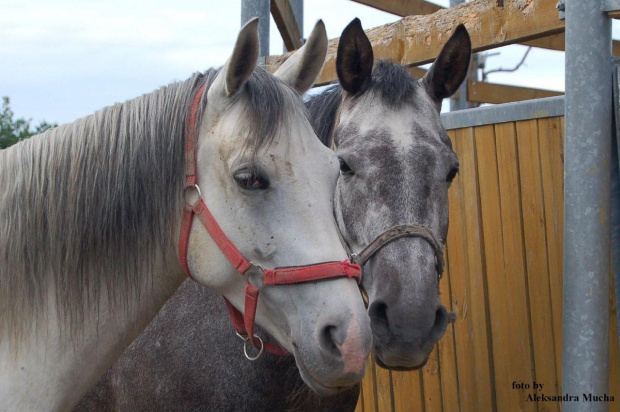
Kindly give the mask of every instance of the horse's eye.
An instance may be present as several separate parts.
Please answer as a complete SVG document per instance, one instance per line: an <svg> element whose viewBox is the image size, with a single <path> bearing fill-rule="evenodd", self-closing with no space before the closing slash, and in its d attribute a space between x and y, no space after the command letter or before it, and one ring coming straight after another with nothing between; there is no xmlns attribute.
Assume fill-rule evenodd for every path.
<svg viewBox="0 0 620 412"><path fill-rule="evenodd" d="M452 182L454 178L455 178L459 171L459 168L457 167L453 167L449 172L446 178L446 182L450 183L451 182Z"/></svg>
<svg viewBox="0 0 620 412"><path fill-rule="evenodd" d="M355 174L348 164L340 157L339 156L340 168L340 174L342 175L346 175L350 176Z"/></svg>
<svg viewBox="0 0 620 412"><path fill-rule="evenodd" d="M260 176L258 173L245 169L240 171L239 171L234 175L234 179L237 184L242 188L248 190L263 190L268 188L269 184L268 180Z"/></svg>

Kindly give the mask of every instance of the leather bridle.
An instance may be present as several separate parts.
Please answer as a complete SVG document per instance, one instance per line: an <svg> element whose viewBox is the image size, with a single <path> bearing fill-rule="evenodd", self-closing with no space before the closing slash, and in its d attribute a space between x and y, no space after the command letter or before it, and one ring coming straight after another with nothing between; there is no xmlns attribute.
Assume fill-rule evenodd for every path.
<svg viewBox="0 0 620 412"><path fill-rule="evenodd" d="M443 257L444 249L444 245L440 243L430 228L422 225L402 224L390 228L379 235L358 253L353 252L349 244L342 235L340 229L338 232L342 243L351 261L358 264L363 268L366 262L381 249L395 240L406 237L419 237L427 241L432 247L436 260L437 282L441 279L444 269L444 261ZM335 115L331 135L328 141L330 148L336 152L335 132L340 121L342 105L341 101ZM334 218L338 221L334 214ZM366 291L362 290L363 294Z"/></svg>
<svg viewBox="0 0 620 412"><path fill-rule="evenodd" d="M435 266L437 274L437 281L441 279L444 269L444 247L437 239L433 232L428 227L420 225L415 225L405 224L392 227L379 235L358 253L352 252L350 246L346 240L341 236L341 241L352 262L356 263L362 267L380 250L388 244L398 239L408 237L418 237L427 241L432 247L435 257Z"/></svg>
<svg viewBox="0 0 620 412"><path fill-rule="evenodd" d="M221 251L237 271L246 278L244 313L240 312L225 298L226 306L236 332L244 341L244 353L249 360L256 360L264 350L279 355L288 353L283 347L264 342L254 332L255 317L260 289L269 285L282 285L311 282L346 277L355 279L359 284L361 280L361 266L346 260L339 262L326 262L308 265L265 269L261 266L246 259L225 234L203 201L202 193L197 183L197 122L198 112L205 88L204 83L198 89L193 99L189 115L186 122L185 151L185 179L186 203L182 218L178 253L181 265L188 277L192 278L187 261L189 239L194 216L198 218ZM189 190L195 190L199 200L190 205L186 197ZM259 349L258 355L250 356L247 349L249 342Z"/></svg>

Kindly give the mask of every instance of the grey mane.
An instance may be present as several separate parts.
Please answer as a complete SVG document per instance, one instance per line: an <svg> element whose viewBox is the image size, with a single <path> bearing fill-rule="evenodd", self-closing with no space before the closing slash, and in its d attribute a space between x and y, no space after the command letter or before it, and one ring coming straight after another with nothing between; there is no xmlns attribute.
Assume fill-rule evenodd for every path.
<svg viewBox="0 0 620 412"><path fill-rule="evenodd" d="M196 73L188 80L172 84L127 102L108 107L75 122L48 131L0 152L0 332L15 342L36 324L44 324L43 312L51 298L56 301L56 313L47 316L57 317L73 337L80 334L88 310L97 310L101 298L105 296L112 307L131 308L130 303L141 297L145 274L149 274L161 252L171 246L173 240L172 225L181 210L184 171L183 162L186 121L193 96L202 84L211 85L219 70L210 69L203 74ZM241 95L246 112L247 148L257 152L271 142L286 110L295 100L281 82L260 69L254 71ZM199 112L198 126L206 104L206 91Z"/></svg>
<svg viewBox="0 0 620 412"><path fill-rule="evenodd" d="M331 137L333 134L339 106L342 100L342 89L339 84L329 88L322 93L311 97L305 104L309 114L309 120L316 134L321 142L327 147L331 147Z"/></svg>

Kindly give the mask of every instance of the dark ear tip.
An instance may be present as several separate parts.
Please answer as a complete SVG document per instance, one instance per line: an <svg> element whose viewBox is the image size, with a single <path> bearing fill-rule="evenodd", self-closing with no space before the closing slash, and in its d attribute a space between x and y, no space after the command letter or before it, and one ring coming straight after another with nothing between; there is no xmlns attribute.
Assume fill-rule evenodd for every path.
<svg viewBox="0 0 620 412"><path fill-rule="evenodd" d="M469 33L464 24L460 23L456 28L453 33L452 37L461 37L465 38L470 42L471 42Z"/></svg>
<svg viewBox="0 0 620 412"><path fill-rule="evenodd" d="M360 19L356 17L346 26L343 32L347 32L351 30L359 31L363 31L362 25Z"/></svg>
<svg viewBox="0 0 620 412"><path fill-rule="evenodd" d="M248 26L246 27L254 26L258 27L259 22L259 18L258 17L254 17L249 20L248 20L244 26L244 27Z"/></svg>

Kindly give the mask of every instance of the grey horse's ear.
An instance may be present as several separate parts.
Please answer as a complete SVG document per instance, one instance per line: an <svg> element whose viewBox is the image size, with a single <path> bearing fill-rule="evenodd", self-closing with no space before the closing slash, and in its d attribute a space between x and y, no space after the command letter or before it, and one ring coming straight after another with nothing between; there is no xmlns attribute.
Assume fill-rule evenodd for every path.
<svg viewBox="0 0 620 412"><path fill-rule="evenodd" d="M314 83L322 70L327 52L328 39L323 21L319 20L316 24L306 43L286 60L273 75L278 78L302 94L306 92Z"/></svg>
<svg viewBox="0 0 620 412"><path fill-rule="evenodd" d="M344 90L353 95L365 91L370 83L374 61L374 56L371 44L363 29L359 19L355 18L344 30L340 38L337 52L336 65L337 74L341 85Z"/></svg>
<svg viewBox="0 0 620 412"><path fill-rule="evenodd" d="M258 18L253 18L242 27L238 35L231 57L223 67L217 77L211 89L214 91L220 91L226 96L233 96L237 94L245 84L256 67L258 60L259 53Z"/></svg>
<svg viewBox="0 0 620 412"><path fill-rule="evenodd" d="M443 47L438 57L422 80L424 85L428 91L436 100L440 101L444 98L448 97L455 93L467 75L471 56L471 41L467 30L463 24L459 24L452 35Z"/></svg>

